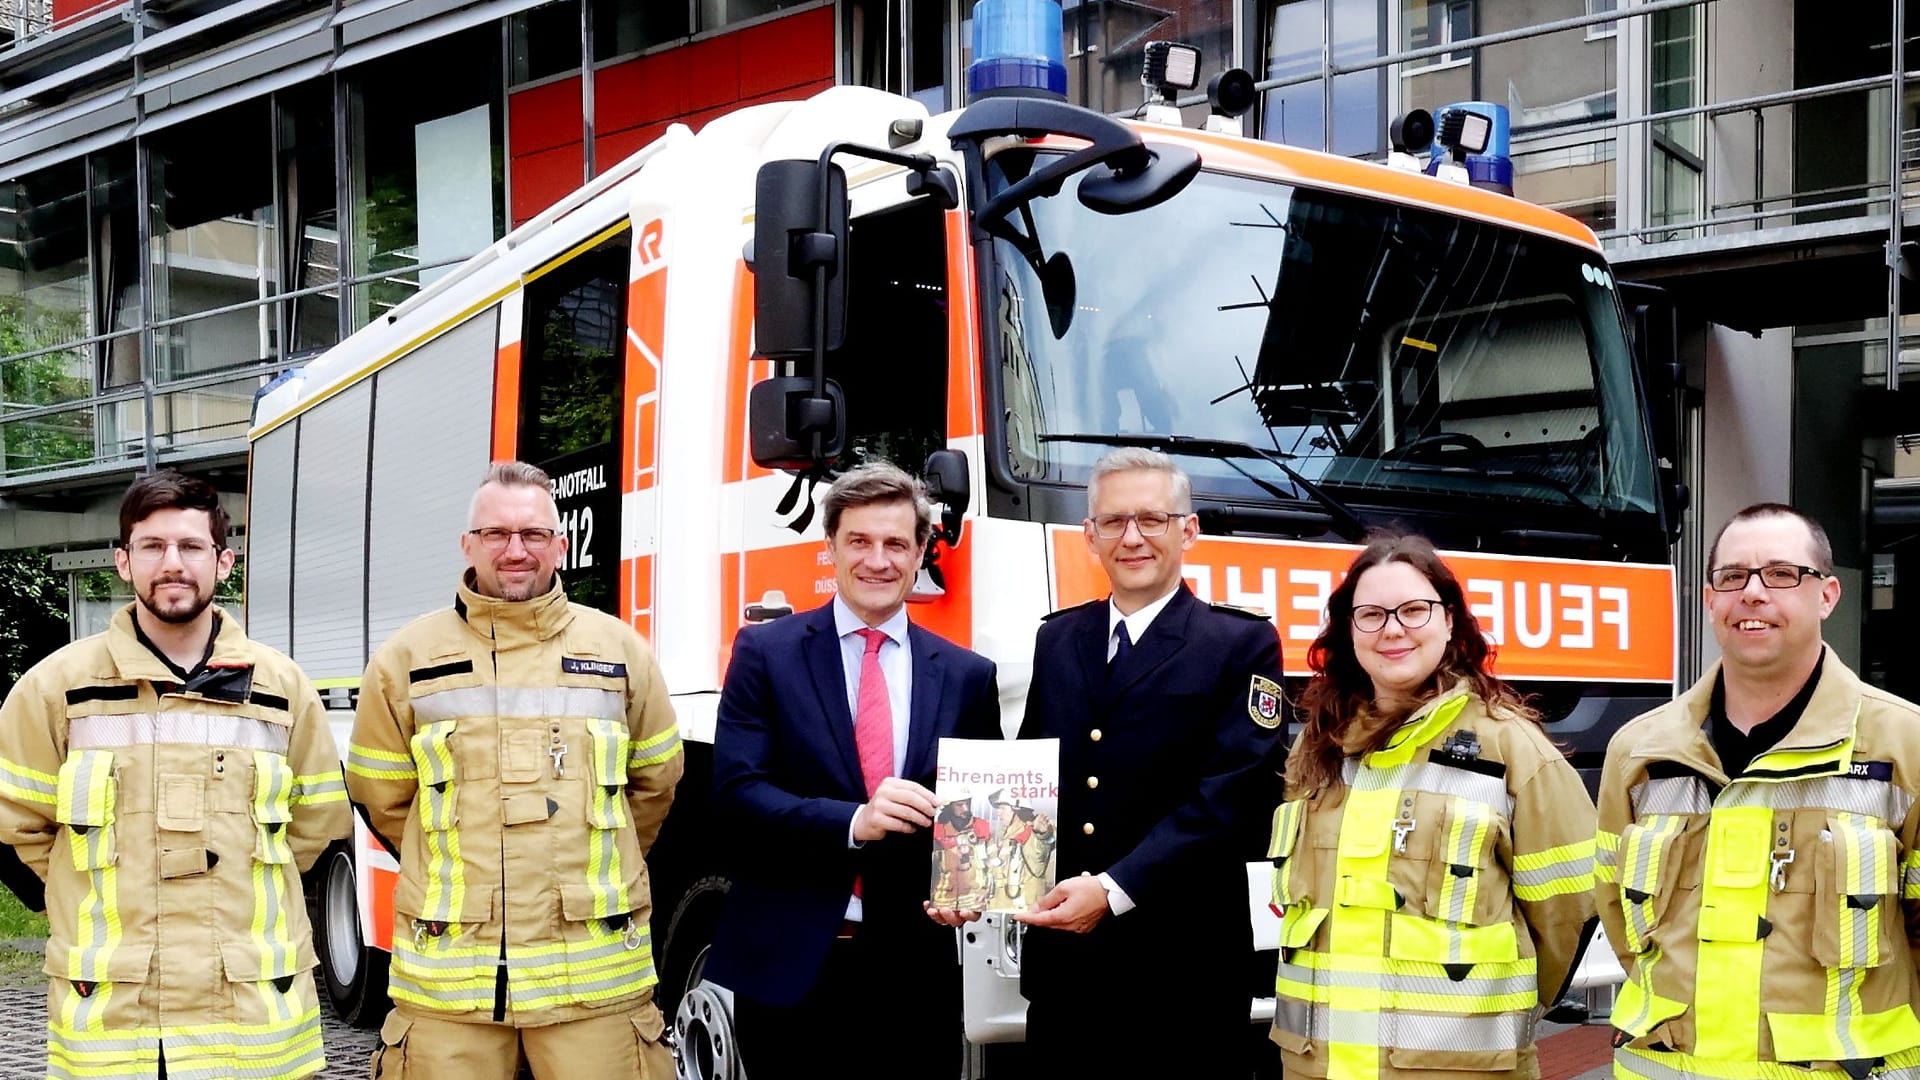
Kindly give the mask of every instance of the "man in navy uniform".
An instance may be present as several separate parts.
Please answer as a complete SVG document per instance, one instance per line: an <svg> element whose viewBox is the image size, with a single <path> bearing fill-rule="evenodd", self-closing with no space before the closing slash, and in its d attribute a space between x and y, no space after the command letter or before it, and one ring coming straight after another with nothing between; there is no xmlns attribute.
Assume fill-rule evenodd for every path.
<svg viewBox="0 0 1920 1080"><path fill-rule="evenodd" d="M1279 800L1281 656L1276 628L1266 617L1199 601L1182 582L1182 558L1199 537L1188 478L1163 453L1127 447L1104 455L1091 472L1085 538L1110 580L1111 597L1051 614L1039 630L1022 738L1058 738L1062 744L1056 886L1032 911L1013 916L1029 925L1021 964L1034 1075L1246 1077L1252 1066L1248 1013L1252 949L1244 864L1264 854L1264 831ZM1145 1009L1141 1003L1149 987L1175 1010Z"/></svg>
<svg viewBox="0 0 1920 1080"><path fill-rule="evenodd" d="M954 932L929 920L931 828L939 809L931 789L940 737L995 739L1002 737L994 664L909 622L905 605L932 529L932 509L919 482L889 464L852 469L834 482L823 499L823 519L837 583L836 598L815 610L742 629L736 637L718 708L714 754L715 808L737 848L731 889L705 967L706 978L733 991L742 1065L754 1080L820 1076L825 1061L836 1075L953 1080L961 1068L960 980Z"/></svg>

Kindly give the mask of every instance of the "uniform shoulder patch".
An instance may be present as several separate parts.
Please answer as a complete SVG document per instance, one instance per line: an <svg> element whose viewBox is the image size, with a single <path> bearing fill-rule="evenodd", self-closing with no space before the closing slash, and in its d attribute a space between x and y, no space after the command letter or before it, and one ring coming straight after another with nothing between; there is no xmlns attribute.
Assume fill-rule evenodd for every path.
<svg viewBox="0 0 1920 1080"><path fill-rule="evenodd" d="M627 673L626 664L596 659L568 657L563 656L561 661L563 673L611 677L625 677Z"/></svg>
<svg viewBox="0 0 1920 1080"><path fill-rule="evenodd" d="M1271 614L1258 609L1241 607L1216 602L1209 604L1214 610L1247 619L1263 622L1271 622Z"/></svg>
<svg viewBox="0 0 1920 1080"><path fill-rule="evenodd" d="M1090 607L1098 605L1105 605L1109 602L1105 598L1086 602L1081 604L1055 610L1041 617L1042 622L1049 621L1061 616Z"/></svg>
<svg viewBox="0 0 1920 1080"><path fill-rule="evenodd" d="M1277 728L1280 722L1282 693L1280 684L1264 676L1256 674L1251 677L1247 706L1250 719L1259 726L1270 729Z"/></svg>

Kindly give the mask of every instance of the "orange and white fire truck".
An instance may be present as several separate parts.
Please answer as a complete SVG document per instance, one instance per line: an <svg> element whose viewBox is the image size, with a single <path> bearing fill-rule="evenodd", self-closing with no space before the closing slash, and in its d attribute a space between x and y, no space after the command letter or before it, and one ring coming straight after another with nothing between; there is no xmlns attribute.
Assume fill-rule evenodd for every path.
<svg viewBox="0 0 1920 1080"><path fill-rule="evenodd" d="M736 630L826 601L834 586L813 501L825 470L879 457L925 472L946 513L913 596L914 620L997 661L1007 730L1018 728L1040 616L1105 592L1080 536L1089 466L1114 445L1158 446L1189 471L1204 535L1186 569L1200 597L1270 612L1298 675L1332 589L1366 527L1394 523L1423 531L1449 552L1507 676L1541 697L1553 734L1590 768L1617 724L1669 696L1677 659L1669 546L1686 493L1672 478L1660 350L1636 352L1633 313L1589 229L1562 215L1471 185L1221 133L1107 118L1048 98L1000 92L946 116L876 90L840 86L806 101L758 106L664 136L262 394L252 434L248 577L249 634L290 652L328 696L345 747L356 686L370 652L407 620L451 601L469 496L490 459L523 458L549 471L570 545L562 573L571 597L618 614L654 643L688 744L688 771L652 860L661 997L669 1011L699 982L699 962L727 883L711 863L707 804L716 703ZM387 1006L384 985L396 864L361 826L316 871L323 986L347 1018L377 1024ZM682 1014L683 1050L717 1076L729 1050L718 1021Z"/></svg>

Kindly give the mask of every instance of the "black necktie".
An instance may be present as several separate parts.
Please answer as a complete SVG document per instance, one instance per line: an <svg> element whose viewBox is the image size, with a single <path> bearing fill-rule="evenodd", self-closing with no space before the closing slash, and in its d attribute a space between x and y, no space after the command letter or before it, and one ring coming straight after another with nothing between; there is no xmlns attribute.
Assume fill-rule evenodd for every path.
<svg viewBox="0 0 1920 1080"><path fill-rule="evenodd" d="M1116 647L1109 661L1108 672L1110 680L1116 677L1124 668L1133 650L1133 644L1127 624L1123 621L1117 626Z"/></svg>

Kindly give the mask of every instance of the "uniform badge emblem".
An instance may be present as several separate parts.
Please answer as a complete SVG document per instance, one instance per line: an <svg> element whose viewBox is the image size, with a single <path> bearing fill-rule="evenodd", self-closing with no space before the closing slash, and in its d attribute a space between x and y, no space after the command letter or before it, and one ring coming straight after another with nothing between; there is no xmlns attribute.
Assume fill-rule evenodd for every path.
<svg viewBox="0 0 1920 1080"><path fill-rule="evenodd" d="M1276 728L1280 723L1282 688L1277 682L1260 675L1252 675L1248 700L1248 713L1253 722L1265 728Z"/></svg>

